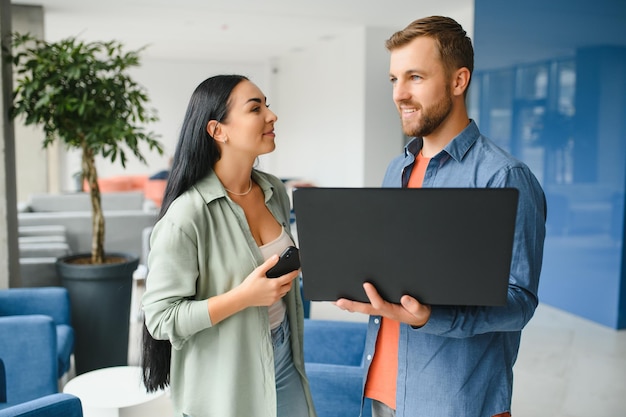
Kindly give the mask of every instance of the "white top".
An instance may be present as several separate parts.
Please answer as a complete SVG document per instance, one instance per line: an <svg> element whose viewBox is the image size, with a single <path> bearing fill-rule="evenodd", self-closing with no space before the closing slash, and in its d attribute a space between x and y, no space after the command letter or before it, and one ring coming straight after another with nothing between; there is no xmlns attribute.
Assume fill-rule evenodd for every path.
<svg viewBox="0 0 626 417"><path fill-rule="evenodd" d="M283 228L281 234L274 240L259 247L263 256L266 260L273 255L276 254L280 255L284 249L285 249L289 246L295 245ZM286 310L286 306L282 297L280 300L268 307L269 318L270 322L270 328L273 329L280 325L284 318Z"/></svg>

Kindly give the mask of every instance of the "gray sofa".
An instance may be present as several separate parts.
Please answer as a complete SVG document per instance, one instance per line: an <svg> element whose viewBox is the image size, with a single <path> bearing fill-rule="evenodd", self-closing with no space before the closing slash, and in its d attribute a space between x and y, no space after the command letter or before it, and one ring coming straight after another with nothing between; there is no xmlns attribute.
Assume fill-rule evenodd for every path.
<svg viewBox="0 0 626 417"><path fill-rule="evenodd" d="M73 193L71 194L33 194L26 203L21 204L18 208L18 219L20 246L20 263L22 286L29 287L34 286L59 285L54 264L59 256L91 252L92 226L92 217L89 193ZM145 198L141 191L102 193L102 203L105 219L105 251L130 253L140 257L144 252L144 230L153 226L157 216L157 207L152 201Z"/></svg>

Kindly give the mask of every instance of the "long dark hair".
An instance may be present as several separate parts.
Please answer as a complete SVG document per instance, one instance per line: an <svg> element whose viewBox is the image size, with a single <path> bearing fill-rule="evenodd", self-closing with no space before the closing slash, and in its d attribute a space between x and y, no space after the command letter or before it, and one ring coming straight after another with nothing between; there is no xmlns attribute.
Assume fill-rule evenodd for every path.
<svg viewBox="0 0 626 417"><path fill-rule="evenodd" d="M229 98L234 88L241 82L249 79L241 75L218 75L207 79L198 86L191 96L183 122L179 139L177 144L160 211L157 221L162 218L173 201L197 182L208 174L220 157L219 150L214 141L207 131L207 124L210 120L225 121L228 115ZM143 382L149 393L167 387L170 381L171 343L167 340L155 340L149 332L144 322L142 344L142 372Z"/></svg>

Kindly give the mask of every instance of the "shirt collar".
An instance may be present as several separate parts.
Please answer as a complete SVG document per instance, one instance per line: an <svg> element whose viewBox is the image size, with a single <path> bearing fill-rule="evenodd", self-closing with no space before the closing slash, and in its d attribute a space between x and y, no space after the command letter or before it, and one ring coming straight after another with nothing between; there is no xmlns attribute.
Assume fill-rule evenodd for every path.
<svg viewBox="0 0 626 417"><path fill-rule="evenodd" d="M203 198L207 204L214 200L227 197L226 191L214 171L212 169L209 174L195 184L194 186ZM256 170L252 170L252 179L260 186L264 193L266 201L269 199L273 191L273 187L269 180L268 180Z"/></svg>
<svg viewBox="0 0 626 417"><path fill-rule="evenodd" d="M442 152L445 152L457 161L461 161L480 135L479 130L474 120L470 119L470 123L454 138L445 146ZM423 138L419 137L414 137L405 147L405 156L412 155L414 158L419 152L423 145Z"/></svg>

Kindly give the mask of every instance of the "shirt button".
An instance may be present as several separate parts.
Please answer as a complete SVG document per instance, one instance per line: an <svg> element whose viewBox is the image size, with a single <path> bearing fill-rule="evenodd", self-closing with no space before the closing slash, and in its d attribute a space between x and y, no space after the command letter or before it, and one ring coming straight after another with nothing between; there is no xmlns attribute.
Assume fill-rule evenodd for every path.
<svg viewBox="0 0 626 417"><path fill-rule="evenodd" d="M372 355L367 355L367 360L370 361L372 360Z"/></svg>
<svg viewBox="0 0 626 417"><path fill-rule="evenodd" d="M379 324L380 320L377 318L375 318L374 321L375 324Z"/></svg>

